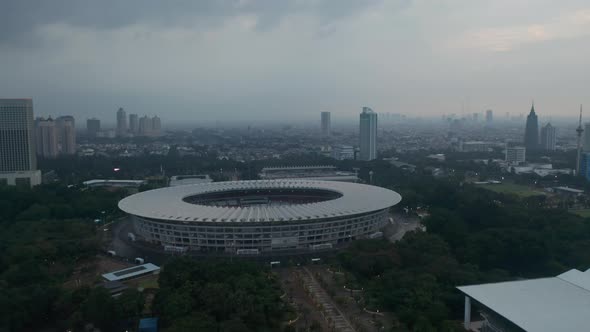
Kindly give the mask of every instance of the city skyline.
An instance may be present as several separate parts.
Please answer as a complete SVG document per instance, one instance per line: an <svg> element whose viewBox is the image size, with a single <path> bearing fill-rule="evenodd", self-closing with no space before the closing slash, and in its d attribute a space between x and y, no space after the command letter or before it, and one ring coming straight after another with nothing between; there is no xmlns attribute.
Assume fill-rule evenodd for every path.
<svg viewBox="0 0 590 332"><path fill-rule="evenodd" d="M589 85L587 60L590 49L590 5L580 0L563 1L557 4L548 0L497 1L477 4L465 0L435 4L416 1L369 1L365 2L317 1L282 2L269 6L263 1L228 1L207 5L199 3L175 6L135 1L83 5L70 0L58 0L31 11L27 2L17 2L10 7L12 14L0 24L0 61L6 65L4 74L10 78L0 83L3 97L28 96L35 99L40 115L67 113L81 119L93 117L105 118L112 108L122 105L130 113L160 114L166 123L260 119L291 121L313 118L318 110L328 111L341 118L354 118L359 106L369 103L381 111L428 117L464 111L468 114L493 109L496 114L518 114L533 97L546 116L576 117L576 105L589 102L584 87ZM112 7L117 14L112 16L97 8ZM61 77L47 87L44 77ZM530 8L535 8L535 15L530 15Z"/></svg>

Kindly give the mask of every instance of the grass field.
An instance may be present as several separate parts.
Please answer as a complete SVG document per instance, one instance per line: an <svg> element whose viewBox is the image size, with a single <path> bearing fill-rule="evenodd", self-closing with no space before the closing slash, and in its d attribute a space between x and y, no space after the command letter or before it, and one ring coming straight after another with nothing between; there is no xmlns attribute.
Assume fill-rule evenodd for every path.
<svg viewBox="0 0 590 332"><path fill-rule="evenodd" d="M545 195L546 193L537 189L527 186L510 183L503 183L501 184L490 184L480 185L479 187L500 193L509 194L514 194L521 197L527 197L539 195Z"/></svg>
<svg viewBox="0 0 590 332"><path fill-rule="evenodd" d="M580 216L584 218L589 218L590 216L590 209L582 209L578 210L570 210L569 212Z"/></svg>

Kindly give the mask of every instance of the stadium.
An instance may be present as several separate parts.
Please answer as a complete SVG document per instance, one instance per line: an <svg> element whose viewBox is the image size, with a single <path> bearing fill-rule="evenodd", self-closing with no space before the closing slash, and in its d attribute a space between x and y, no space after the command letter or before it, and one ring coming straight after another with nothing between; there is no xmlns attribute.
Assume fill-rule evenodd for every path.
<svg viewBox="0 0 590 332"><path fill-rule="evenodd" d="M380 236L379 230L389 222L389 208L401 202L401 196L395 192L384 188L355 183L309 180L289 180L230 181L170 187L142 192L125 198L119 202L119 208L131 216L135 231L134 238L159 246L164 250L182 252L191 251L225 253L241 255L253 255L284 252L308 252L333 248L357 239Z"/></svg>

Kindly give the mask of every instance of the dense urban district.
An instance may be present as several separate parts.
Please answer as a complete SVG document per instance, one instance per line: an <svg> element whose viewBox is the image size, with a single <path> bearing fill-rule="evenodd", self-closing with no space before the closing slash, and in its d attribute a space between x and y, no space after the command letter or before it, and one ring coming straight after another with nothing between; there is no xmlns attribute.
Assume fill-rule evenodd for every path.
<svg viewBox="0 0 590 332"><path fill-rule="evenodd" d="M55 153L32 148L29 158L3 159L0 167L11 167L0 188L0 331L447 331L524 330L528 321L516 319L485 304L486 298L466 286L559 279L590 268L590 205L586 146L581 119L558 132L549 124L539 133L534 105L525 124L521 116L495 120L492 115L461 117L450 115L438 120L409 119L398 114L379 114L383 120L377 125L377 114L367 107L360 113L360 127L331 128L330 113L321 113L321 128L276 127L212 128L161 131L160 126L147 133L136 116L127 123L123 109L117 112L118 125L113 136L91 131L94 119L88 120L88 131L77 137L73 153L65 153L65 130L52 148L44 139L55 134L28 137ZM326 186L333 181L353 182L361 188L375 186L401 195L401 202L392 202L375 220L386 223L377 231L364 234L341 231L342 238L301 248L286 240L270 240L256 248L257 237L212 235L184 240L183 236L148 238L140 230L145 221L141 211L126 214L120 201L148 192L163 193L178 185L205 186L225 181L242 184L293 183L299 191L302 179ZM263 206L309 205L341 198L325 198L326 193L305 191L294 204L286 193L269 191L242 199L227 191L223 197L194 198L203 206L255 212ZM58 126L42 124L46 119L37 121L37 133L57 131ZM0 145L0 152L13 148L23 136L14 136L14 145ZM244 221L263 220L267 216L249 214ZM327 238L311 230L305 238ZM0 134L8 132L7 123L0 121ZM218 250L210 250L219 243L226 245Z"/></svg>

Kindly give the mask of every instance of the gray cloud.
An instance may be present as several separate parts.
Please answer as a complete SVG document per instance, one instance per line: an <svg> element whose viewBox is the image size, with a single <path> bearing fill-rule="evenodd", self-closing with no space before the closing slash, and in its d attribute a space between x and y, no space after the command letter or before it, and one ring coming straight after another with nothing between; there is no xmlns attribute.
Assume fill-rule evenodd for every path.
<svg viewBox="0 0 590 332"><path fill-rule="evenodd" d="M300 13L313 13L326 22L358 13L367 8L382 2L382 0L300 0L296 1L268 0L225 0L205 1L183 0L167 1L157 0L5 0L0 5L0 43L32 44L33 32L37 27L48 24L61 23L77 26L101 29L116 28L138 23L160 24L165 26L184 25L210 25L223 22L227 18L242 14L252 14L258 17L257 29L265 29L273 27L288 15ZM403 8L409 5L411 0L395 0L396 5Z"/></svg>

